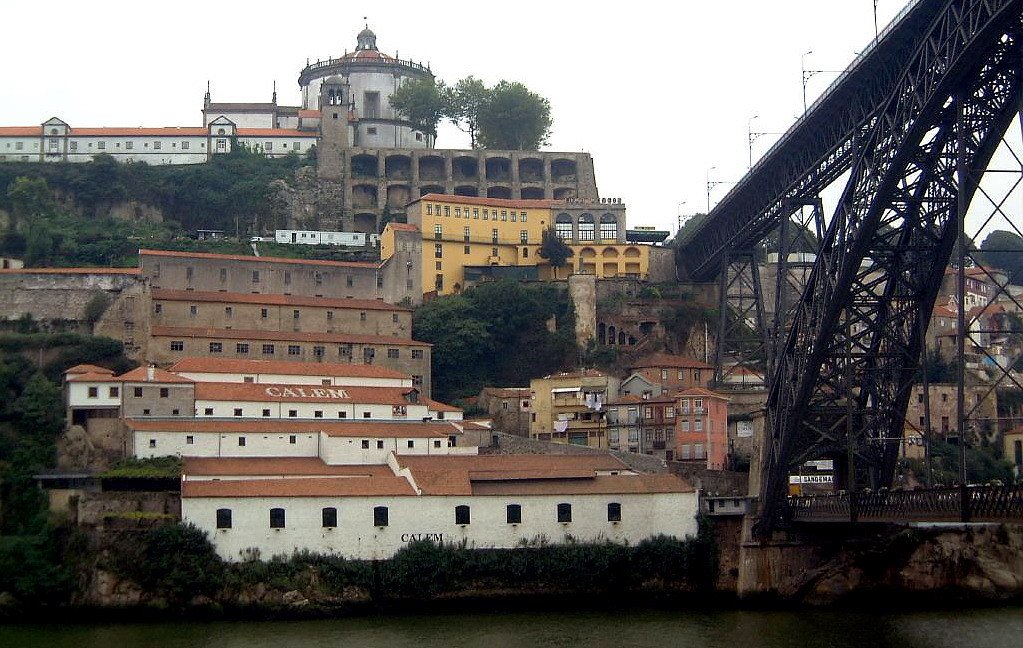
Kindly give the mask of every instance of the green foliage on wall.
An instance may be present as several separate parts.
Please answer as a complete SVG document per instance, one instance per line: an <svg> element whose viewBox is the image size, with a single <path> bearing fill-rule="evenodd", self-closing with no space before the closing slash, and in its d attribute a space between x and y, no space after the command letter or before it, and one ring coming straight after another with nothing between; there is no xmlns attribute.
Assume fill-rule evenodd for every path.
<svg viewBox="0 0 1023 648"><path fill-rule="evenodd" d="M49 265L116 266L133 264L136 250L159 241L173 240L199 229L216 229L246 237L255 226L272 230L285 224L273 222L273 181L290 178L307 161L295 155L271 159L237 146L231 153L215 156L206 164L151 166L141 163L118 163L110 155L99 155L89 163L8 163L0 166L0 207L12 215L12 225L0 239L0 252L23 258L30 267ZM117 220L103 216L111 206L125 200L158 207L164 215L164 222L145 222Z"/></svg>

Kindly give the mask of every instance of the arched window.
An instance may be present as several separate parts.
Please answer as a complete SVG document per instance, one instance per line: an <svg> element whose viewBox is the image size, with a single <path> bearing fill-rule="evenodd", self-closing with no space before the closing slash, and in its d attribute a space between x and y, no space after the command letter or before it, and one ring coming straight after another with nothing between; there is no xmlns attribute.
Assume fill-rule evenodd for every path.
<svg viewBox="0 0 1023 648"><path fill-rule="evenodd" d="M572 522L572 505L569 503L559 503L557 506L557 521L560 523L568 523Z"/></svg>
<svg viewBox="0 0 1023 648"><path fill-rule="evenodd" d="M325 528L332 528L337 527L338 514L337 513L337 508L333 507L324 507L322 510L322 526Z"/></svg>
<svg viewBox="0 0 1023 648"><path fill-rule="evenodd" d="M562 239L566 241L572 241L573 237L573 226L571 216L565 213L557 215L555 219L555 230L557 235Z"/></svg>
<svg viewBox="0 0 1023 648"><path fill-rule="evenodd" d="M381 527L388 526L388 507L384 506L378 506L373 508L374 526Z"/></svg>
<svg viewBox="0 0 1023 648"><path fill-rule="evenodd" d="M285 508L271 508L269 512L269 520L270 528L285 528L286 524Z"/></svg>
<svg viewBox="0 0 1023 648"><path fill-rule="evenodd" d="M590 242L594 241L594 217L590 214L587 213L580 216L578 221L579 237L579 242Z"/></svg>
<svg viewBox="0 0 1023 648"><path fill-rule="evenodd" d="M455 523L459 525L466 525L470 524L470 507L467 505L459 505L455 507Z"/></svg>
<svg viewBox="0 0 1023 648"><path fill-rule="evenodd" d="M228 529L232 528L232 510L226 508L216 509L216 529Z"/></svg>
<svg viewBox="0 0 1023 648"><path fill-rule="evenodd" d="M607 213L600 216L600 239L605 242L613 242L617 240L617 220L614 215Z"/></svg>

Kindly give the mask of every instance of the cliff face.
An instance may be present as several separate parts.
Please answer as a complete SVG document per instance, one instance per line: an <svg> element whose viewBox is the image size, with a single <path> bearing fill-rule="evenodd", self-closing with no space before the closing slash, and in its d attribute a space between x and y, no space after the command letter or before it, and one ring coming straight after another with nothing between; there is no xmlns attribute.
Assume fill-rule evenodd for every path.
<svg viewBox="0 0 1023 648"><path fill-rule="evenodd" d="M810 570L779 593L784 597L816 605L830 604L847 600L866 600L878 593L925 600L929 597L973 601L998 601L1023 597L1023 525L987 526L906 530L863 547L841 551L815 570Z"/></svg>

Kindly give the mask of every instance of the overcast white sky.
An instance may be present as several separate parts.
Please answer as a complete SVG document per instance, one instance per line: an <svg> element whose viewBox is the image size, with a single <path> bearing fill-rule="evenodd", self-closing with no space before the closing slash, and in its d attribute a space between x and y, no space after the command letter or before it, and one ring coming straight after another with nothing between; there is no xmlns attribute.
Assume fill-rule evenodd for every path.
<svg viewBox="0 0 1023 648"><path fill-rule="evenodd" d="M520 81L552 101L554 123L549 150L589 151L594 157L600 195L625 199L629 224L676 230L677 214L706 210L706 170L714 181L737 181L748 167L748 119L756 131L783 132L802 111L801 54L813 50L806 60L808 69L841 70L874 38L873 0L743 0L699 2L562 2L527 0L506 3L391 0L382 3L193 1L56 0L43 6L27 2L7 2L0 12L7 27L0 38L0 113L1 125L35 125L55 115L75 126L138 126L199 125L206 80L211 80L214 101L269 101L275 80L280 104L299 103L297 76L306 63L352 50L365 15L384 52L429 63L436 76L450 82L471 74L493 83L503 79ZM877 0L881 28L905 6L907 0ZM439 147L468 147L468 139L449 126L440 130ZM824 71L808 81L807 90L811 103L837 75ZM754 159L764 153L777 136L768 134L755 141ZM712 202L722 197L729 187L722 183L712 193Z"/></svg>

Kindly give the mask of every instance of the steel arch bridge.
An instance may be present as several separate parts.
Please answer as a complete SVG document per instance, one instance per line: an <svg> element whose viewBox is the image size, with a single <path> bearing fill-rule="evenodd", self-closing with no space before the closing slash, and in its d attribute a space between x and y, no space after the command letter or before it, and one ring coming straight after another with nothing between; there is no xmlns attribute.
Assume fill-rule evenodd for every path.
<svg viewBox="0 0 1023 648"><path fill-rule="evenodd" d="M819 192L848 173L848 178L833 215L823 228L817 257L800 299L788 314L788 333L768 350L769 392L765 439L760 458L760 504L757 528L765 534L784 518L788 473L806 459L835 458L838 482L848 489L891 484L907 406L922 349L926 325L979 180L1008 127L1023 106L1023 0L919 0L911 4L712 211L680 241L677 261L693 279L704 280L729 271L729 259L746 254L805 205L819 204Z"/></svg>

